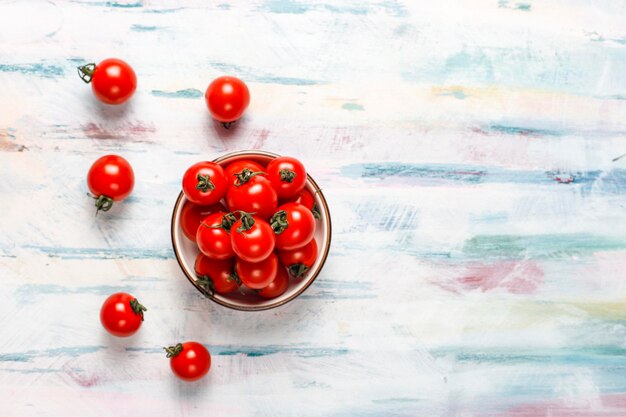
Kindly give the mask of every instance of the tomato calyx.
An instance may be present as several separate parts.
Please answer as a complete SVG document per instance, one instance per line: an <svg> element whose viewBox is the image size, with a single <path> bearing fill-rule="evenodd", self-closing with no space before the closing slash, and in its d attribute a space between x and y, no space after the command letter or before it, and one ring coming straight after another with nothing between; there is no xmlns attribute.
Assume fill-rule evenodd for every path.
<svg viewBox="0 0 626 417"><path fill-rule="evenodd" d="M301 278L309 269L309 267L301 263L297 264L289 265L288 270L290 275L296 278Z"/></svg>
<svg viewBox="0 0 626 417"><path fill-rule="evenodd" d="M197 177L197 181L198 181L195 188L200 191L204 192L211 191L215 189L215 186L211 180L209 175L204 175L198 174Z"/></svg>
<svg viewBox="0 0 626 417"><path fill-rule="evenodd" d="M227 130L228 130L236 123L236 119L235 121L227 122L223 122L221 123L223 127Z"/></svg>
<svg viewBox="0 0 626 417"><path fill-rule="evenodd" d="M147 311L147 308L141 304L139 302L136 297L130 301L130 305L134 313L140 316L142 321L144 321L144 312Z"/></svg>
<svg viewBox="0 0 626 417"><path fill-rule="evenodd" d="M174 346L165 347L163 348L166 352L166 357L169 358L175 357L180 354L183 350L183 346L180 342Z"/></svg>
<svg viewBox="0 0 626 417"><path fill-rule="evenodd" d="M233 175L238 179L235 180L234 185L238 187L246 183L253 177L257 175L264 175L265 173L261 171L259 171L255 172L248 168L245 168L240 172Z"/></svg>
<svg viewBox="0 0 626 417"><path fill-rule="evenodd" d="M321 219L321 214L317 205L318 204L314 204L311 210L312 214L313 214L314 218L318 220Z"/></svg>
<svg viewBox="0 0 626 417"><path fill-rule="evenodd" d="M88 193L88 195L96 200L95 204L96 209L97 207L96 216L100 210L105 212L110 210L113 205L113 199L109 197L102 195L101 195L97 197L92 195Z"/></svg>
<svg viewBox="0 0 626 417"><path fill-rule="evenodd" d="M288 169L281 169L279 172L280 180L284 182L291 183L292 183L295 178L297 174L293 171Z"/></svg>
<svg viewBox="0 0 626 417"><path fill-rule="evenodd" d="M213 279L207 275L198 275L197 277L196 284L201 288L204 290L205 296L209 297L213 297L215 294L215 285Z"/></svg>
<svg viewBox="0 0 626 417"><path fill-rule="evenodd" d="M227 281L231 282L233 281L239 286L243 285L242 284L242 282L239 276L233 271L227 280Z"/></svg>
<svg viewBox="0 0 626 417"><path fill-rule="evenodd" d="M289 225L287 218L287 214L285 210L280 210L274 214L270 220L270 225L273 230L275 234L279 234L283 232Z"/></svg>
<svg viewBox="0 0 626 417"><path fill-rule="evenodd" d="M237 228L237 232L240 233L250 230L254 225L255 221L251 214L246 212L241 211L241 215L240 219L241 221L241 226Z"/></svg>
<svg viewBox="0 0 626 417"><path fill-rule="evenodd" d="M228 232L230 232L230 230L232 226L237 220L233 213L228 213L224 215L223 214L221 224L217 225L212 225L212 226L205 224L207 223L202 222L199 224L203 227L211 228L222 229Z"/></svg>
<svg viewBox="0 0 626 417"><path fill-rule="evenodd" d="M83 81L87 84L91 82L96 68L96 64L94 63L88 63L88 64L81 66L77 67L79 76Z"/></svg>

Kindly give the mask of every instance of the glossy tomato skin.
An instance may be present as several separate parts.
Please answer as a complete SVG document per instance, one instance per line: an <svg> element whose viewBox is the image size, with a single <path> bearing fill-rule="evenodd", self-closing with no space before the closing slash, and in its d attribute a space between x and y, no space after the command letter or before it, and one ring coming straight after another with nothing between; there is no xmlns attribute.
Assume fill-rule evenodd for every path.
<svg viewBox="0 0 626 417"><path fill-rule="evenodd" d="M196 235L201 222L204 219L211 214L219 212L227 212L226 208L222 203L218 203L208 206L200 206L193 203L186 199L181 209L180 225L184 234L189 240L196 241Z"/></svg>
<svg viewBox="0 0 626 417"><path fill-rule="evenodd" d="M137 80L135 72L129 64L122 60L114 58L110 58L104 60L97 65L92 76L91 83L93 92L98 99L107 104L115 105L120 104L128 100L135 92L137 85Z"/></svg>
<svg viewBox="0 0 626 417"><path fill-rule="evenodd" d="M313 195L308 189L304 188L300 193L293 197L284 199L284 202L291 202L298 203L303 205L312 211L315 205L315 200Z"/></svg>
<svg viewBox="0 0 626 417"><path fill-rule="evenodd" d="M209 372L211 364L211 357L209 352L202 344L192 341L182 343L182 350L177 354L170 358L170 366L174 374L179 378L185 381L195 381L201 379Z"/></svg>
<svg viewBox="0 0 626 417"><path fill-rule="evenodd" d="M188 168L183 177L182 187L186 198L196 205L206 206L216 204L225 196L227 188L226 178L223 170L221 166L212 162L204 161L195 164Z"/></svg>
<svg viewBox="0 0 626 417"><path fill-rule="evenodd" d="M279 267L279 263L277 255L275 253L271 253L267 258L259 262L248 262L238 258L235 263L235 272L243 284L250 289L262 289L268 286L276 277Z"/></svg>
<svg viewBox="0 0 626 417"><path fill-rule="evenodd" d="M275 213L278 205L278 198L276 192L268 179L261 175L255 175L246 182L242 184L231 187L228 191L226 199L228 207L231 211L235 211L240 210L248 213L252 213L257 217L267 220Z"/></svg>
<svg viewBox="0 0 626 417"><path fill-rule="evenodd" d="M275 244L274 232L267 222L255 216L252 217L253 221L253 225L248 229L244 226L244 216L233 224L230 231L231 241L232 247L236 255L243 260L249 262L259 262L270 256L274 250Z"/></svg>
<svg viewBox="0 0 626 417"><path fill-rule="evenodd" d="M101 323L107 332L118 337L128 337L137 332L141 325L143 320L143 312L146 309L137 302L135 297L127 293L115 293L107 298L101 307L100 316ZM133 305L138 306L136 312Z"/></svg>
<svg viewBox="0 0 626 417"><path fill-rule="evenodd" d="M198 247L203 254L210 258L219 260L232 258L236 255L232 247L230 235L230 228L227 224L225 228L224 225L226 213L220 212L211 214L202 220L201 224L197 231L196 240Z"/></svg>
<svg viewBox="0 0 626 417"><path fill-rule="evenodd" d="M281 262L284 265L288 268L290 275L298 278L302 276L310 269L317 259L318 253L317 244L314 238L306 246L292 250L279 250L278 255Z"/></svg>
<svg viewBox="0 0 626 417"><path fill-rule="evenodd" d="M108 197L114 201L119 201L125 199L132 192L134 185L134 172L129 162L121 156L115 155L106 155L96 160L92 165L87 176L87 184L92 194L97 197L102 196Z"/></svg>
<svg viewBox="0 0 626 417"><path fill-rule="evenodd" d="M301 204L295 203L286 203L279 207L278 210L271 220L272 227L275 233L276 247L280 250L291 250L299 248L307 244L313 239L315 231L315 219L311 211Z"/></svg>
<svg viewBox="0 0 626 417"><path fill-rule="evenodd" d="M294 158L286 156L282 156L276 158L269 163L267 167L267 178L270 180L280 199L294 198L303 190L306 184L307 174L303 164L298 160Z"/></svg>
<svg viewBox="0 0 626 417"><path fill-rule="evenodd" d="M225 123L233 122L241 118L250 101L250 95L249 90L245 83L236 77L228 76L222 76L212 81L205 92L205 100L208 108L213 118L220 122Z"/></svg>
<svg viewBox="0 0 626 417"><path fill-rule="evenodd" d="M275 278L268 286L267 286L257 292L261 297L269 299L275 298L283 294L287 289L289 285L289 277L284 266L280 264Z"/></svg>
<svg viewBox="0 0 626 417"><path fill-rule="evenodd" d="M230 164L224 169L228 184L228 189L234 186L234 185L237 180L236 174L240 173L246 168L254 172L261 172L265 173L265 168L257 162L250 160L245 159L243 160L238 160Z"/></svg>
<svg viewBox="0 0 626 417"><path fill-rule="evenodd" d="M197 283L202 287L210 294L213 292L220 294L227 294L236 290L239 285L233 275L235 262L234 258L223 260L219 260L211 259L201 253L196 258L194 268L198 279ZM206 280L210 278L211 284Z"/></svg>

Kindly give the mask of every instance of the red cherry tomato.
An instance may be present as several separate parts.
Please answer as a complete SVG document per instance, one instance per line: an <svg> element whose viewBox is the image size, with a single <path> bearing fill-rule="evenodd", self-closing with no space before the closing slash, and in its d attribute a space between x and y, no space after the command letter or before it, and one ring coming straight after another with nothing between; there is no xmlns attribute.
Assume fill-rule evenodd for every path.
<svg viewBox="0 0 626 417"><path fill-rule="evenodd" d="M253 172L265 172L265 168L264 168L259 164L251 160L239 160L230 164L224 169L228 184L229 189L234 185L238 178L238 174L239 174L246 168Z"/></svg>
<svg viewBox="0 0 626 417"><path fill-rule="evenodd" d="M269 163L267 169L267 176L277 193L279 198L286 199L296 197L304 188L306 184L307 176L304 166L300 161L294 158L285 156L281 156L276 158Z"/></svg>
<svg viewBox="0 0 626 417"><path fill-rule="evenodd" d="M318 253L316 239L312 239L306 246L292 250L281 250L277 252L281 263L287 267L291 276L298 278L302 277L312 266L317 258Z"/></svg>
<svg viewBox="0 0 626 417"><path fill-rule="evenodd" d="M283 294L287 289L289 285L289 277L287 273L285 268L280 264L275 278L268 286L267 286L259 291L258 293L261 297L269 299L277 297Z"/></svg>
<svg viewBox="0 0 626 417"><path fill-rule="evenodd" d="M87 83L91 82L93 92L98 99L107 104L117 105L126 101L132 96L136 89L137 83L137 79L134 71L130 65L120 59L110 58L100 62L97 66L93 63L82 66L78 68L80 77Z"/></svg>
<svg viewBox="0 0 626 417"><path fill-rule="evenodd" d="M219 260L211 259L200 253L196 259L194 268L197 276L196 283L205 290L208 296L212 296L216 293L221 294L226 294L236 290L239 285L238 279L234 274L234 258L223 260Z"/></svg>
<svg viewBox="0 0 626 417"><path fill-rule="evenodd" d="M206 206L214 204L218 202L225 196L227 188L226 178L223 170L221 166L215 163L206 161L197 163L188 168L183 177L182 188L187 199L196 204Z"/></svg>
<svg viewBox="0 0 626 417"><path fill-rule="evenodd" d="M144 306L139 303L135 297L127 293L115 293L108 297L102 305L100 313L100 319L103 326L110 334L120 337L127 337L133 335L140 327L144 318L143 312L148 310Z"/></svg>
<svg viewBox="0 0 626 417"><path fill-rule="evenodd" d="M180 222L183 233L189 239L195 242L198 229L202 220L206 218L208 215L219 212L227 212L226 208L221 202L210 206L200 206L192 203L188 200L185 200L181 209L181 217Z"/></svg>
<svg viewBox="0 0 626 417"><path fill-rule="evenodd" d="M234 257L235 253L232 247L230 235L230 229L232 225L236 220L232 214L228 215L223 212L218 212L210 215L203 219L200 226L197 231L196 241L201 252L208 257L214 259L226 259Z"/></svg>
<svg viewBox="0 0 626 417"><path fill-rule="evenodd" d="M245 213L232 226L230 232L232 248L237 256L243 260L249 262L259 262L267 258L271 254L274 249L275 244L274 233L269 224L263 220Z"/></svg>
<svg viewBox="0 0 626 417"><path fill-rule="evenodd" d="M241 173L232 187L230 187L227 193L226 200L228 207L232 211L242 211L253 214L257 217L267 220L275 213L278 205L278 200L276 192L269 180L262 175L253 175L252 171L248 169L244 169Z"/></svg>
<svg viewBox="0 0 626 417"><path fill-rule="evenodd" d="M248 88L245 83L236 77L228 76L222 76L212 81L208 87L205 94L205 98L207 106L213 118L220 122L228 124L236 121L241 118L250 101L250 94Z"/></svg>
<svg viewBox="0 0 626 417"><path fill-rule="evenodd" d="M97 210L108 211L112 206L114 201L120 201L124 199L132 192L134 185L134 173L132 167L126 159L116 155L106 155L96 160L92 165L87 176L87 183L91 192L95 197Z"/></svg>
<svg viewBox="0 0 626 417"><path fill-rule="evenodd" d="M320 219L321 216L313 195L309 190L305 188L296 196L285 200L284 202L292 202L301 204L308 208L313 214L316 219Z"/></svg>
<svg viewBox="0 0 626 417"><path fill-rule="evenodd" d="M236 274L245 286L251 289L261 289L267 287L276 277L279 267L278 257L275 253L271 253L267 258L259 262L248 262L241 259L237 259L235 265L235 270Z"/></svg>
<svg viewBox="0 0 626 417"><path fill-rule="evenodd" d="M313 239L315 230L315 219L311 211L301 204L295 203L287 203L279 207L275 215L271 218L270 223L275 234L276 244L276 248L283 250L291 250L299 248L307 244Z"/></svg>
<svg viewBox="0 0 626 417"><path fill-rule="evenodd" d="M170 366L174 374L179 378L186 381L195 381L200 379L208 373L211 365L211 356L208 350L202 344L192 341L164 348L167 353L167 357L170 358Z"/></svg>

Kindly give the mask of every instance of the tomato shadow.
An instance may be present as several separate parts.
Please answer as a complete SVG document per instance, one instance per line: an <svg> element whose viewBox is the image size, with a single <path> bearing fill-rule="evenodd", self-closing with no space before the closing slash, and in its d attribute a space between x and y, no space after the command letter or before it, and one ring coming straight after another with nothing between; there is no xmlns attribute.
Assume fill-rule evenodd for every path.
<svg viewBox="0 0 626 417"><path fill-rule="evenodd" d="M207 115L205 124L206 130L210 137L213 138L218 137L227 151L230 148L229 143L232 139L236 138L245 128L246 122L245 117L243 117L237 121L231 124L225 124L214 119Z"/></svg>

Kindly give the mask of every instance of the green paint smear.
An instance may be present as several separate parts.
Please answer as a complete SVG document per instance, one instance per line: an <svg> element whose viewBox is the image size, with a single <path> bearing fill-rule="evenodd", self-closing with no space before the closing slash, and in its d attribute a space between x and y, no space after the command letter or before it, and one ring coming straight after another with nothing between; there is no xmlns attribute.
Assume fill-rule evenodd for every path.
<svg viewBox="0 0 626 417"><path fill-rule="evenodd" d="M564 258L576 255L582 256L591 254L598 251L609 251L626 249L626 241L613 238L581 233L582 234L556 234L523 236L509 235L480 235L466 241L463 248L464 255L470 258L508 259L515 258L531 259L546 258Z"/></svg>
<svg viewBox="0 0 626 417"><path fill-rule="evenodd" d="M345 103L342 105L342 109L343 109L351 111L363 111L365 110L363 106L359 104L351 103Z"/></svg>

